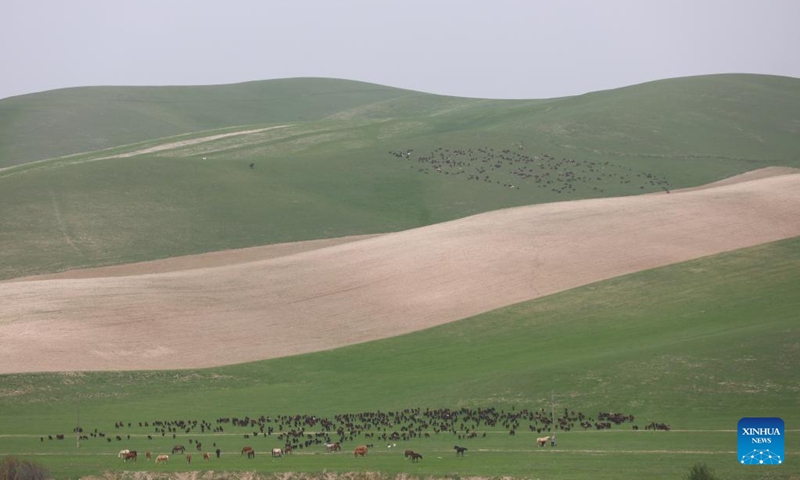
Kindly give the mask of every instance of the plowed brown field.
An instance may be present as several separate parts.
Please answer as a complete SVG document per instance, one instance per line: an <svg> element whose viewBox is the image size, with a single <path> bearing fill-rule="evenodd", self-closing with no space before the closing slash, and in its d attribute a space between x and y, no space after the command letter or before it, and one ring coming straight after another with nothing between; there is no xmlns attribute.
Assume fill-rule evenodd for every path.
<svg viewBox="0 0 800 480"><path fill-rule="evenodd" d="M788 169L770 169L698 189L654 195L566 202L505 209L423 228L383 235L267 247L62 274L0 283L0 373L72 370L121 370L207 367L311 352L403 334L460 319L500 307L612 277L722 252L800 235L800 174Z"/></svg>

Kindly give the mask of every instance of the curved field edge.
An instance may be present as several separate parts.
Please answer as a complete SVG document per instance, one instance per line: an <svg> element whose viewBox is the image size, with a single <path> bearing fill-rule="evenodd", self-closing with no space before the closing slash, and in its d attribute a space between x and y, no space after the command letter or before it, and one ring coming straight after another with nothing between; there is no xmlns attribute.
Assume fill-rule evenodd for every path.
<svg viewBox="0 0 800 480"><path fill-rule="evenodd" d="M794 221L800 213L799 175L785 175L703 191L562 203L503 210L443 224L268 260L214 269L126 277L3 283L0 338L7 344L1 353L3 373L72 370L84 371L201 368L308 353L408 333L559 291L641 270L800 235L800 225Z"/></svg>
<svg viewBox="0 0 800 480"><path fill-rule="evenodd" d="M7 375L0 377L0 420L7 436L0 437L0 453L53 453L34 458L56 469L57 477L103 473L120 445L88 440L81 448L85 455L63 455L74 450L74 443L41 443L37 436L69 432L75 424L76 398L80 398L81 425L113 432L114 421L134 422L130 432L139 443L150 430L136 427L136 422L158 419L214 419L225 416L310 414L323 416L364 411L397 411L407 408L549 408L552 391L557 407L586 412L610 411L636 415L639 425L666 421L675 431L638 435L631 431L565 432L559 437L564 453L546 455L532 447L534 433L522 432L513 438L501 429L469 445L485 452L470 463L452 464L452 437L433 438L414 447L447 461L424 462L415 468L384 451L357 465L346 454L334 461L313 455L296 457L291 463L260 462L258 471L320 471L333 464L338 472L359 469L413 472L418 467L427 475L506 475L530 478L530 472L540 468L542 478L640 478L643 471L659 477L679 475L696 460L706 461L726 478L755 478L753 470L742 470L734 463L736 422L743 416L775 416L783 418L789 430L800 423L800 379L792 372L800 360L800 301L795 290L800 281L800 237L616 278L405 336L308 355L205 370L144 372ZM243 445L242 429L204 438L204 442L216 441L229 453ZM176 438L156 439L140 448L165 449L187 437L179 431ZM783 472L797 472L792 451ZM175 461L170 471L186 471L186 465ZM620 449L633 452L620 464ZM245 462L228 464L247 471ZM215 466L192 465L201 471Z"/></svg>

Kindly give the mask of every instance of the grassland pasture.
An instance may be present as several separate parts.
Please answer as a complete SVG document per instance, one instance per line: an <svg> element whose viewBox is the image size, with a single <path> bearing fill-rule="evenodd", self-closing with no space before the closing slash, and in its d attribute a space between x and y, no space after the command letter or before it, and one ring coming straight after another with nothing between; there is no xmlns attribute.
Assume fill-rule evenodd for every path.
<svg viewBox="0 0 800 480"><path fill-rule="evenodd" d="M147 479L294 478L303 480L449 478L602 479L683 478L694 463L706 463L725 479L798 479L800 416L800 148L800 79L755 75L717 75L666 80L567 98L535 100L491 100L445 97L363 83L324 79L293 79L211 87L100 87L68 89L0 100L0 455L37 461L59 478ZM777 467L747 467L737 464L736 424L741 417L782 417L786 426L786 463ZM558 445L537 447L536 438L550 433L556 420ZM145 461L144 452L172 456L166 466ZM116 454L124 448L138 451L137 462L123 462ZM274 458L269 450L290 444L294 452ZM368 456L353 456L356 445L370 445ZM327 441L339 441L342 451L325 452ZM172 447L186 445L192 464ZM406 449L423 455L417 462L403 456ZM255 459L242 454L244 445L255 448Z"/></svg>

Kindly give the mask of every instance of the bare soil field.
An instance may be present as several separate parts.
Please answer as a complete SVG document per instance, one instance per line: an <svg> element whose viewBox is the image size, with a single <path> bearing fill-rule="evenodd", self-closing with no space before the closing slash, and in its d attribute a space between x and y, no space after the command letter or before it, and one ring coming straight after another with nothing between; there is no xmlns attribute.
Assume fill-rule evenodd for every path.
<svg viewBox="0 0 800 480"><path fill-rule="evenodd" d="M462 319L483 312L620 275L800 235L800 174L790 169L772 169L707 186L664 194L556 203L500 210L418 229L382 235L259 248L91 270L0 283L0 373L76 370L128 370L208 367L317 351L403 334Z"/></svg>

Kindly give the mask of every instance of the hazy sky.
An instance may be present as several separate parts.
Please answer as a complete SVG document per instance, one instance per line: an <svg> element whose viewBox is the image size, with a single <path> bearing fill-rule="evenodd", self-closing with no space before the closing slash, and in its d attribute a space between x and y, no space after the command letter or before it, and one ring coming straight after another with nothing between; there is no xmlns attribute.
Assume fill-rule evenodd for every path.
<svg viewBox="0 0 800 480"><path fill-rule="evenodd" d="M800 0L285 0L2 0L0 7L0 98L65 87L95 85L198 85L305 76L353 79L433 93L486 98L540 98L578 94L663 78L714 73L745 72L800 77Z"/></svg>

